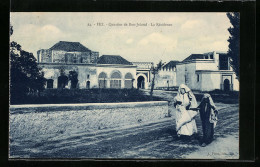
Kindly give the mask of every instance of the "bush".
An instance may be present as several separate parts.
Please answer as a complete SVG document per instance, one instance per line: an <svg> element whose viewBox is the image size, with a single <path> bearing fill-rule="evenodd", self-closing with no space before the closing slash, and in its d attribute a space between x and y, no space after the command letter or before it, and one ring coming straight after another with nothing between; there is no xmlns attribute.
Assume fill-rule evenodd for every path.
<svg viewBox="0 0 260 167"><path fill-rule="evenodd" d="M39 96L28 95L19 101L17 101L12 104L52 104L73 103L102 103L123 102L131 102L146 101L150 101L150 96L146 95L141 91L136 89L47 89L42 92L41 92ZM153 99L154 101L158 101L162 100L162 99L158 97L154 97Z"/></svg>
<svg viewBox="0 0 260 167"><path fill-rule="evenodd" d="M202 98L204 93L209 93L211 96L214 102L217 102L229 104L234 104L239 103L239 92L237 91L231 91L227 92L222 90L217 89L212 91L207 92L203 92L196 94L195 95L196 98L199 102Z"/></svg>

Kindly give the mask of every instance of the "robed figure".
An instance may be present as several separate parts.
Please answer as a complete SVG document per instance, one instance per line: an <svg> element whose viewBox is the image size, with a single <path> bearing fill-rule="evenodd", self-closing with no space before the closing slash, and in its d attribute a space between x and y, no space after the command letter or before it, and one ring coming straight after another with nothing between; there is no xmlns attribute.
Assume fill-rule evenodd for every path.
<svg viewBox="0 0 260 167"><path fill-rule="evenodd" d="M175 106L177 110L176 113L176 128L177 134L179 137L182 136L190 136L197 133L197 128L195 120L195 116L197 115L197 102L195 97L191 90L185 85L183 84L182 83L179 87L178 92L174 99L174 106Z"/></svg>
<svg viewBox="0 0 260 167"><path fill-rule="evenodd" d="M204 95L198 108L200 112L200 118L201 116L203 134L202 145L203 147L212 142L214 134L214 128L216 127L217 121L218 120L217 117L218 112L214 103L210 95L211 94L204 94Z"/></svg>

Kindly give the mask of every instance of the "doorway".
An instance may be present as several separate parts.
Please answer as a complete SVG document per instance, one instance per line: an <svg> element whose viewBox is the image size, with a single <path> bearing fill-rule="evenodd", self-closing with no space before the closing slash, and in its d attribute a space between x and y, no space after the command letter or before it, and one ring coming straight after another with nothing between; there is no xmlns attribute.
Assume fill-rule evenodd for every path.
<svg viewBox="0 0 260 167"><path fill-rule="evenodd" d="M224 82L224 91L230 91L230 81L227 79L225 79Z"/></svg>
<svg viewBox="0 0 260 167"><path fill-rule="evenodd" d="M145 80L143 76L139 76L137 80L137 88L140 89L138 88L143 89L145 88L145 83L144 82Z"/></svg>
<svg viewBox="0 0 260 167"><path fill-rule="evenodd" d="M90 89L90 81L87 81L86 84L86 88L89 89Z"/></svg>

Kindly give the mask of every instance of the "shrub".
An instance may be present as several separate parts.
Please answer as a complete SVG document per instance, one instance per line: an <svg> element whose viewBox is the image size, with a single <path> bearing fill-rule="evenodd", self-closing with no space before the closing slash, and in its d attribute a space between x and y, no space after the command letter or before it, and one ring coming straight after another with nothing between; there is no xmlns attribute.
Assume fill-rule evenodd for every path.
<svg viewBox="0 0 260 167"><path fill-rule="evenodd" d="M146 95L141 91L136 89L47 89L42 92L41 92L39 96L28 95L18 102L15 104L52 104L73 103L102 103L123 102L131 102L146 101L150 101L150 96ZM162 100L162 99L158 97L154 97L153 99L154 101L158 101Z"/></svg>

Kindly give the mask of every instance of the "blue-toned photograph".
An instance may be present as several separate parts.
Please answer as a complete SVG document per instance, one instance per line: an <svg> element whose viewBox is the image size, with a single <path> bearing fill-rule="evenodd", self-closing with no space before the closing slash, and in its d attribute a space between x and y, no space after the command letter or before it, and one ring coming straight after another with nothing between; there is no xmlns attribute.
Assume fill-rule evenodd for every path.
<svg viewBox="0 0 260 167"><path fill-rule="evenodd" d="M240 14L232 12L198 12L191 13L179 12L61 12L10 12L10 55L9 72L10 76L9 117L9 159L135 159L239 159L239 100Z"/></svg>

